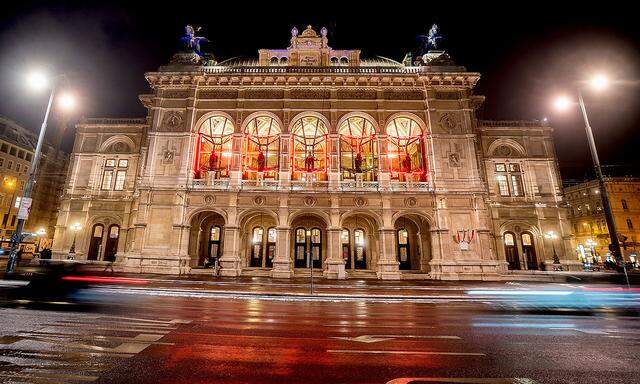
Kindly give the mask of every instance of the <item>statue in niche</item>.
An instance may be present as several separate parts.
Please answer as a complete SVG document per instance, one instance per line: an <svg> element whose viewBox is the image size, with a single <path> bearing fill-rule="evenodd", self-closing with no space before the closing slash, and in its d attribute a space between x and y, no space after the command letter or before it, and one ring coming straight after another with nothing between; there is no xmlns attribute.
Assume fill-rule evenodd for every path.
<svg viewBox="0 0 640 384"><path fill-rule="evenodd" d="M406 154L405 158L402 161L402 167L405 172L411 172L412 168L411 162L411 158L409 154Z"/></svg>
<svg viewBox="0 0 640 384"><path fill-rule="evenodd" d="M264 172L266 164L266 160L265 156L261 150L258 154L257 159L257 168L259 172Z"/></svg>
<svg viewBox="0 0 640 384"><path fill-rule="evenodd" d="M354 163L355 173L362 173L362 169L363 159L362 154L359 152L358 152L355 158Z"/></svg>
<svg viewBox="0 0 640 384"><path fill-rule="evenodd" d="M314 170L315 163L315 159L313 155L311 153L306 157L305 162L305 168L307 172L313 172Z"/></svg>

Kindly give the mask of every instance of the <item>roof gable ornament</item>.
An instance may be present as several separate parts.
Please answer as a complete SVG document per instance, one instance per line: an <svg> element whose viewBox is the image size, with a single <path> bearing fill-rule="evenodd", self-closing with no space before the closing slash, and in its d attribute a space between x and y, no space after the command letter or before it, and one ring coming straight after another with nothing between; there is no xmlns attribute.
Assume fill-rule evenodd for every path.
<svg viewBox="0 0 640 384"><path fill-rule="evenodd" d="M448 54L443 50L439 50L438 47L439 41L444 38L439 33L439 28L437 24L433 24L426 35L418 35L418 39L421 43L420 52L413 64L416 66L455 66L454 62ZM411 61L411 54L406 54L405 59Z"/></svg>
<svg viewBox="0 0 640 384"><path fill-rule="evenodd" d="M310 24L300 33L297 27L293 27L291 31L290 46L285 49L263 49L259 50L259 66L313 66L318 67L341 66L360 66L360 50L336 50L331 48L328 44L328 28L321 27L319 35Z"/></svg>

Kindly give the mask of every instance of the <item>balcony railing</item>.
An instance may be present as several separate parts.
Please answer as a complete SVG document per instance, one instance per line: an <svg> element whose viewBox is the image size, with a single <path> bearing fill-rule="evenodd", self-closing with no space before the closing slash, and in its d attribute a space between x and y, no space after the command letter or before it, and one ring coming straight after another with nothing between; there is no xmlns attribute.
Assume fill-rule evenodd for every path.
<svg viewBox="0 0 640 384"><path fill-rule="evenodd" d="M387 187L383 186L377 181L366 181L344 180L333 186L327 181L312 181L294 180L284 183L278 180L269 179L271 180L241 180L237 188L238 190L253 191L315 191L320 192L324 191L333 192L383 192L387 191L396 192L433 192L432 186L427 182L411 182L391 181ZM229 179L197 179L192 181L192 188L203 190L230 190L232 185Z"/></svg>

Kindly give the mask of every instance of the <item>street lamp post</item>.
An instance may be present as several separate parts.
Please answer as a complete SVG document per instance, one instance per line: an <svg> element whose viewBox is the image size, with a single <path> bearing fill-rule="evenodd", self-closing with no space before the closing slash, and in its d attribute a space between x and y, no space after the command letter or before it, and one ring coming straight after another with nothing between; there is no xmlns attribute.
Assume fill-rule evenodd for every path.
<svg viewBox="0 0 640 384"><path fill-rule="evenodd" d="M578 102L584 122L585 129L592 159L599 185L603 207L611 241L611 252L618 262L622 261L622 256L620 250L620 244L617 236L617 232L614 218L612 213L611 206L603 175L591 126L590 125L586 109L582 94L582 89L578 88L577 92L578 96ZM591 88L598 91L602 90L608 86L609 81L604 75L598 74L592 78L589 82ZM555 100L555 107L558 109L566 109L573 104L569 98L565 97L560 97Z"/></svg>
<svg viewBox="0 0 640 384"><path fill-rule="evenodd" d="M36 173L39 161L41 157L41 151L47 127L49 117L58 88L58 82L64 76L57 76L51 85L51 89L46 110L39 134L37 143L27 182L26 182L21 200L21 206L26 205L30 198L35 180ZM13 272L16 266L18 249L24 237L23 233L25 218L21 218L21 211L18 212L19 219L15 230L11 238L11 243L10 252L6 268L6 272L9 274ZM28 79L30 85L39 88L44 88L47 83L47 79L42 74L34 73ZM60 99L61 105L66 108L71 107L73 103L73 99L67 95L62 95Z"/></svg>
<svg viewBox="0 0 640 384"><path fill-rule="evenodd" d="M611 208L610 200L606 188L605 182L600 163L591 127L588 118L582 94L579 90L578 92L578 100L584 121L586 133L593 162L601 193L601 197L607 225L609 229L609 234L611 242L611 252L616 260L624 265L622 258L618 236L615 222Z"/></svg>
<svg viewBox="0 0 640 384"><path fill-rule="evenodd" d="M560 264L560 261L558 256L557 255L555 247L555 239L558 238L558 237L554 231L549 231L543 236L548 239L549 239L552 245L553 257L553 263L556 264Z"/></svg>
<svg viewBox="0 0 640 384"><path fill-rule="evenodd" d="M3 229L6 231L9 221L9 217L10 217L14 202L17 189L16 187L17 183L16 179L8 176L6 176L3 181L5 188L12 190L12 196L10 201L8 205L7 214L6 212L7 220L7 221L3 223Z"/></svg>
<svg viewBox="0 0 640 384"><path fill-rule="evenodd" d="M76 223L72 225L71 228L73 231L73 235L74 233L72 244L69 251L69 256L70 258L74 256L75 254L76 240L77 232L81 229L81 225L78 223Z"/></svg>

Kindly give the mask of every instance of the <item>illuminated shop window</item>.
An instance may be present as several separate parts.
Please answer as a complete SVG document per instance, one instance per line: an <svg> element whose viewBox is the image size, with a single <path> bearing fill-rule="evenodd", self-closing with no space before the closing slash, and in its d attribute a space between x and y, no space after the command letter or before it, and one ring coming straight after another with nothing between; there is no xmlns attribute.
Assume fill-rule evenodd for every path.
<svg viewBox="0 0 640 384"><path fill-rule="evenodd" d="M388 155L392 178L398 180L426 181L426 174L423 131L415 120L407 117L399 117L392 120L386 127L386 132L389 138L388 145Z"/></svg>
<svg viewBox="0 0 640 384"><path fill-rule="evenodd" d="M214 178L227 178L229 175L229 168L231 163L232 151L232 136L234 129L232 122L224 116L219 115L215 115L204 121L198 130L198 144L196 158L195 178L202 178L208 175Z"/></svg>
<svg viewBox="0 0 640 384"><path fill-rule="evenodd" d="M322 181L326 180L327 151L327 143L326 136L328 133L328 129L321 119L314 116L305 116L300 118L293 124L292 131L292 135L293 147L292 151L293 180Z"/></svg>
<svg viewBox="0 0 640 384"><path fill-rule="evenodd" d="M364 117L355 116L347 119L340 125L338 132L340 135L340 166L343 179L354 179L356 174L363 174L363 180L372 181L376 180L378 167L377 156L377 143L375 139L375 131L371 122Z"/></svg>
<svg viewBox="0 0 640 384"><path fill-rule="evenodd" d="M278 169L279 159L279 151L281 127L275 119L269 116L257 116L250 121L247 125L244 132L245 138L243 156L244 178L251 179L255 179L258 173L262 174L264 178L276 178Z"/></svg>

